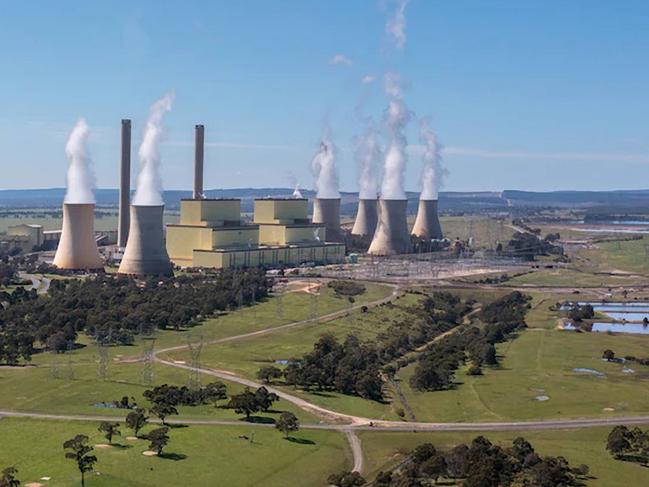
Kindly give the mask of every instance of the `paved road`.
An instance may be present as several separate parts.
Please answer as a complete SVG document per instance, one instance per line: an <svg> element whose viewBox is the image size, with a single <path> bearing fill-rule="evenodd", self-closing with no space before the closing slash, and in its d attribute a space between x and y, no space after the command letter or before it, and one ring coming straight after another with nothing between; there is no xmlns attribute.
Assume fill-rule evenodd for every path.
<svg viewBox="0 0 649 487"><path fill-rule="evenodd" d="M306 423L301 425L301 429L339 431L345 433L349 432L353 433L365 431L386 432L449 432L514 431L575 429L621 425L644 425L649 424L649 416L632 416L628 417L554 420L491 423L487 422L455 423L426 423L422 422L412 423L393 421L373 421L373 426L366 424L350 425L326 423ZM113 421L120 416L44 413L20 411L0 410L0 418L5 417L30 418L35 419L89 422L106 421ZM274 424L247 422L243 420L225 420L179 418L166 420L170 424L201 425L209 426L216 425L238 426L268 428L273 428ZM158 419L151 418L150 423L160 423ZM360 439L357 444L360 448Z"/></svg>

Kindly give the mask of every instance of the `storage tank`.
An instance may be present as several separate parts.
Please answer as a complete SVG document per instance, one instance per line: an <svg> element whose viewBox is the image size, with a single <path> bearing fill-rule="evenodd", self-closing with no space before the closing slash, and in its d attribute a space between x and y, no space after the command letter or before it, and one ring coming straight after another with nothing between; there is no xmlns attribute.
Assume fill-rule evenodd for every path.
<svg viewBox="0 0 649 487"><path fill-rule="evenodd" d="M130 212L130 224L128 240L118 272L120 274L143 276L149 275L172 276L172 268L166 248L163 225L163 219L164 205L131 205Z"/></svg>
<svg viewBox="0 0 649 487"><path fill-rule="evenodd" d="M438 215L438 200L420 200L419 203L417 216L411 234L423 239L439 239L443 238L443 234Z"/></svg>
<svg viewBox="0 0 649 487"><path fill-rule="evenodd" d="M407 199L400 200L394 199L379 199L379 207L378 224L368 251L369 254L384 256L409 253L411 249L410 236L408 231L407 218Z"/></svg>
<svg viewBox="0 0 649 487"><path fill-rule="evenodd" d="M94 228L94 203L63 203L63 218L62 233L53 263L57 267L61 269L78 270L92 270L103 269L103 262L99 254L96 242Z"/></svg>

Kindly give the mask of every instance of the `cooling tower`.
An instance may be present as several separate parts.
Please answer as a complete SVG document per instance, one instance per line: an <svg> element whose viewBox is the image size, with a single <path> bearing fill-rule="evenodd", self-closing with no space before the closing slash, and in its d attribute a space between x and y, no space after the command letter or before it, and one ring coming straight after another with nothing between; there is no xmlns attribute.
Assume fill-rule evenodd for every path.
<svg viewBox="0 0 649 487"><path fill-rule="evenodd" d="M375 232L378 218L377 209L378 201L375 199L359 199L357 213L354 225L351 232L353 235L366 236L373 236Z"/></svg>
<svg viewBox="0 0 649 487"><path fill-rule="evenodd" d="M120 173L119 204L118 231L118 246L124 248L127 242L128 237L129 223L130 185L131 146L131 120L123 119L121 122L121 150Z"/></svg>
<svg viewBox="0 0 649 487"><path fill-rule="evenodd" d="M134 275L155 275L172 276L172 268L165 245L163 225L163 216L164 206L141 206L131 205L130 214L130 225L128 241L124 253L118 272L119 274Z"/></svg>
<svg viewBox="0 0 649 487"><path fill-rule="evenodd" d="M193 199L203 199L203 178L204 156L204 125L195 125L195 146L194 169L194 182Z"/></svg>
<svg viewBox="0 0 649 487"><path fill-rule="evenodd" d="M63 222L61 238L55 256L53 264L61 269L79 270L102 269L104 264L99 254L95 238L94 225L94 213L95 205L91 203L85 204L79 204L63 203Z"/></svg>
<svg viewBox="0 0 649 487"><path fill-rule="evenodd" d="M419 203L417 216L411 234L424 239L439 239L443 238L443 235L438 215L438 200L420 200Z"/></svg>
<svg viewBox="0 0 649 487"><path fill-rule="evenodd" d="M367 253L374 255L387 255L404 254L410 252L410 237L408 232L407 217L407 200L389 200L379 199L379 215L378 224L373 238Z"/></svg>
<svg viewBox="0 0 649 487"><path fill-rule="evenodd" d="M340 208L341 198L316 198L314 201L313 216L312 223L325 224L325 240L328 242L344 242L340 227Z"/></svg>

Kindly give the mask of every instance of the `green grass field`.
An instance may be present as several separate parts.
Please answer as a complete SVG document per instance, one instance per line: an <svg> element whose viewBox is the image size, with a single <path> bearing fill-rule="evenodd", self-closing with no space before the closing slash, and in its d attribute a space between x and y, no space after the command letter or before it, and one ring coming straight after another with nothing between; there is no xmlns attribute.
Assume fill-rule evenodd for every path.
<svg viewBox="0 0 649 487"><path fill-rule="evenodd" d="M451 447L461 443L468 443L478 435L483 435L493 442L508 446L515 437L522 436L532 443L536 451L542 455L565 456L574 467L584 463L590 467L589 478L587 482L588 487L637 486L649 485L649 469L636 464L614 460L605 449L606 438L611 428L593 428L577 430L490 432L474 433L470 432L410 433L388 433L364 432L359 435L364 449L367 469L366 478L373 479L380 470L393 466L403 458L404 453L425 442L430 442L439 448Z"/></svg>
<svg viewBox="0 0 649 487"><path fill-rule="evenodd" d="M0 217L0 232L6 232L8 227L20 224L29 224L42 225L44 230L60 230L62 226L62 218L30 216L21 212L16 218L8 217ZM104 214L99 218L96 217L94 221L95 230L100 231L117 230L117 213L112 214ZM170 223L177 223L179 219L178 214L165 213L164 218L165 224Z"/></svg>
<svg viewBox="0 0 649 487"><path fill-rule="evenodd" d="M649 367L637 366L634 374L622 373L623 365L601 361L602 351L609 348L621 355L647 356L649 341L642 337L614 336L605 334L564 332L553 330L536 329L523 332L516 340L498 345L498 352L504 357L498 369L484 369L484 376L467 376L465 367L458 372L456 379L459 383L456 389L433 392L419 392L411 389L408 381L414 370L414 364L403 369L399 373L402 390L419 421L455 421L459 422L549 419L649 414ZM573 372L573 368L591 368L606 374L605 378ZM550 396L546 401L538 401L537 396Z"/></svg>
<svg viewBox="0 0 649 487"><path fill-rule="evenodd" d="M131 441L118 437L114 441L123 447L95 448L94 454L98 457L95 473L88 474L86 487L116 486L131 487L185 485L244 487L261 485L270 487L299 486L325 486L327 477L330 473L351 467L351 453L342 434L328 431L299 431L293 435L300 441L286 441L280 432L270 428L192 426L184 428L174 428L169 431L170 440L166 452L178 455L174 458L147 457L142 454L149 444L144 440ZM50 481L40 481L47 487L78 486L80 477L75 465L64 457L62 443L76 434L85 434L90 437L90 445L101 444L106 441L97 430L98 423L85 422L47 421L3 418L0 423L0 469L14 464L19 470L18 478L24 483L37 482L42 477L51 477ZM254 443L238 437L243 435L254 436ZM122 434L126 436L132 433L122 426Z"/></svg>
<svg viewBox="0 0 649 487"><path fill-rule="evenodd" d="M454 239L467 240L473 236L475 247L495 247L498 242L505 242L511 239L514 233L513 229L508 226L506 221L502 223L496 220L491 218L471 216L465 217L448 216L440 218L441 225L445 236L450 239Z"/></svg>
<svg viewBox="0 0 649 487"><path fill-rule="evenodd" d="M603 242L595 244L593 248L581 250L579 253L595 264L597 268L607 270L618 270L629 272L645 274L649 274L649 260L647 257L647 247L649 244L649 237L645 236L642 239L636 240L609 242Z"/></svg>
<svg viewBox="0 0 649 487"><path fill-rule="evenodd" d="M504 286L533 286L556 287L601 287L632 286L646 283L646 279L635 276L610 275L576 271L571 269L544 269L515 277L505 283Z"/></svg>
<svg viewBox="0 0 649 487"><path fill-rule="evenodd" d="M361 338L370 340L387 327L390 321L406 315L408 306L415 304L421 297L417 295L409 294L395 301L396 306L383 306L371 309L365 313L355 312L351 318L344 318L324 323L286 330L269 335L252 338L229 343L211 345L204 347L201 358L202 364L207 367L231 371L239 375L254 379L257 371L261 367L273 364L277 361L298 357L312 350L314 344L324 333L330 333L342 340L349 334L355 334ZM352 414L389 419L398 419L390 405L330 392L324 393L308 393L291 389L288 390L321 406ZM190 353L184 350L167 354L172 359L186 361L190 360Z"/></svg>

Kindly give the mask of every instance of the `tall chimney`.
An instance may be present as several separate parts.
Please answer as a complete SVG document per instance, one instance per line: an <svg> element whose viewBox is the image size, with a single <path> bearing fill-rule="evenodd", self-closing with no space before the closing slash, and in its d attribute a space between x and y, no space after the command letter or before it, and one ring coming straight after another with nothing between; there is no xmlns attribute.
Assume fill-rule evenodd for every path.
<svg viewBox="0 0 649 487"><path fill-rule="evenodd" d="M122 119L121 124L121 153L120 176L119 203L118 238L118 246L124 248L128 240L129 227L130 223L129 213L130 199L130 175L131 153L131 120L127 119Z"/></svg>
<svg viewBox="0 0 649 487"><path fill-rule="evenodd" d="M193 199L203 199L203 177L204 155L204 125L195 125L195 147L194 170L194 182Z"/></svg>

